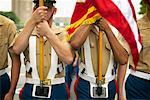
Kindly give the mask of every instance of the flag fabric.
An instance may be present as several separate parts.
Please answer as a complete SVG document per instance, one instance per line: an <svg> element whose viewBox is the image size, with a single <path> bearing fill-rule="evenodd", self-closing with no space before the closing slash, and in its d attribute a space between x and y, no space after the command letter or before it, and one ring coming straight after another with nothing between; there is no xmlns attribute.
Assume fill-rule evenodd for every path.
<svg viewBox="0 0 150 100"><path fill-rule="evenodd" d="M137 65L139 57L139 53L141 49L141 39L137 25L135 11L133 6L131 0L77 0L81 2L75 2L77 3L76 4L71 20L71 24L66 29L68 32L68 39L70 39L70 38L78 28L80 25L87 24L91 24L102 17L104 18L113 26L120 32L123 37L127 42L130 48L132 56L133 61L135 66L132 67L134 67ZM84 2L81 1L86 1Z"/></svg>
<svg viewBox="0 0 150 100"><path fill-rule="evenodd" d="M141 49L142 45L141 44L141 39L137 25L135 13L134 7L133 6L131 0L90 0L92 1L94 6L95 6L97 10L101 15L103 17L113 26L119 31L127 42L130 48L132 55L133 61L135 66L137 65L139 57L139 53Z"/></svg>
<svg viewBox="0 0 150 100"><path fill-rule="evenodd" d="M96 8L95 8L90 0L78 0L76 3L74 11L72 16L70 25L66 27L67 32L68 30L68 35L67 39L69 40L70 38L78 28L80 25L89 24L95 23L95 21L101 18L100 14L99 13Z"/></svg>

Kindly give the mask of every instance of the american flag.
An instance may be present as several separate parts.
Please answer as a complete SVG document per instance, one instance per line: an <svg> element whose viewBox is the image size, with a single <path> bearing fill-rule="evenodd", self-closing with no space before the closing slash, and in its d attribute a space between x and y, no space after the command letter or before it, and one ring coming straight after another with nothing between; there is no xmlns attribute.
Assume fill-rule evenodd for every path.
<svg viewBox="0 0 150 100"><path fill-rule="evenodd" d="M119 31L127 42L130 48L134 64L136 66L138 62L139 58L139 53L142 47L141 43L141 39L139 31L137 25L136 17L134 8L132 3L131 0L92 0L90 1L94 3L93 4L97 9L98 11L101 15L103 17L113 26Z"/></svg>
<svg viewBox="0 0 150 100"><path fill-rule="evenodd" d="M104 18L113 26L118 30L127 42L130 48L134 64L136 66L138 62L139 57L139 53L141 49L141 39L137 25L135 11L133 6L131 0L80 0L80 2L76 2L76 4L74 12L71 19L71 25L68 27L67 28L69 34L69 38L71 37L78 28L79 26L84 24L86 23L90 24L93 23L102 16Z"/></svg>

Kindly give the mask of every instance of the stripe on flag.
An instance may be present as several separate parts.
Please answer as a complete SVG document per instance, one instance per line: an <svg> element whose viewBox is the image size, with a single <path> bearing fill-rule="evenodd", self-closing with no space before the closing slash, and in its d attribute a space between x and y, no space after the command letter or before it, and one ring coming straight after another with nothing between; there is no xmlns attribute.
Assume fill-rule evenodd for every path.
<svg viewBox="0 0 150 100"><path fill-rule="evenodd" d="M76 31L79 26L86 24L90 24L95 23L95 21L101 18L100 14L99 13L95 7L93 5L91 1L87 0L84 2L76 2L76 5L71 19L71 23L70 25L66 27L67 32L68 30L68 35L67 40L69 41L74 32Z"/></svg>
<svg viewBox="0 0 150 100"><path fill-rule="evenodd" d="M141 49L141 40L137 25L136 21L135 12L133 8L133 6L130 0L93 0L93 3L101 15L103 17L119 31L122 35L129 45L132 55L135 66L137 65L139 57L139 53Z"/></svg>

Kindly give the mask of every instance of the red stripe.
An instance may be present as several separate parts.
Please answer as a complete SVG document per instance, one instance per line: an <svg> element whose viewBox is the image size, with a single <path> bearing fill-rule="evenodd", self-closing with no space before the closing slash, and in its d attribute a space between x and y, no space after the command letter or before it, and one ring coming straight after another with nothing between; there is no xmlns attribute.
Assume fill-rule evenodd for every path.
<svg viewBox="0 0 150 100"><path fill-rule="evenodd" d="M87 20L89 18L91 18L99 12L96 10L94 11L87 16Z"/></svg>
<svg viewBox="0 0 150 100"><path fill-rule="evenodd" d="M133 5L131 1L132 0L128 0L129 3L133 13L132 13L135 20L135 22L137 18L136 17L135 10Z"/></svg>
<svg viewBox="0 0 150 100"><path fill-rule="evenodd" d="M69 100L70 96L70 89L67 83L66 84L66 88L68 96L68 100Z"/></svg>
<svg viewBox="0 0 150 100"><path fill-rule="evenodd" d="M67 30L69 35L71 35L80 25L79 26L71 28L70 28ZM94 11L88 15L86 19L91 18L99 12L96 11Z"/></svg>
<svg viewBox="0 0 150 100"><path fill-rule="evenodd" d="M75 22L81 18L82 16L86 14L87 10L83 8L84 4L85 3L80 4L82 3L76 3L76 5L71 19L71 24ZM81 11L81 12L80 13L80 11Z"/></svg>
<svg viewBox="0 0 150 100"><path fill-rule="evenodd" d="M137 20L134 7L131 1L132 0L128 0L129 3L133 13L133 16L136 22L137 22ZM139 39L140 43L142 43L141 39L142 40L141 38L139 29L138 28Z"/></svg>
<svg viewBox="0 0 150 100"><path fill-rule="evenodd" d="M128 43L130 47L133 58L133 60L136 67L138 60L139 56L136 42L132 31L127 20L126 20L124 16L116 5L110 0L93 0L94 3L96 7L102 16L110 22L122 35Z"/></svg>
<svg viewBox="0 0 150 100"><path fill-rule="evenodd" d="M76 28L72 27L74 28L70 28L67 30L69 35L70 35L74 32Z"/></svg>
<svg viewBox="0 0 150 100"><path fill-rule="evenodd" d="M117 81L118 80L114 80L116 87L116 93L119 93L119 85Z"/></svg>
<svg viewBox="0 0 150 100"><path fill-rule="evenodd" d="M79 80L79 77L77 77L77 78L74 85L74 91L76 95L76 100L78 100L78 95L77 88Z"/></svg>
<svg viewBox="0 0 150 100"><path fill-rule="evenodd" d="M87 12L89 8L93 6L91 2L89 0L85 0L87 1L85 3L81 3L77 2L71 19L71 24L77 21L83 17Z"/></svg>
<svg viewBox="0 0 150 100"><path fill-rule="evenodd" d="M19 99L22 100L23 90L24 92L25 85L24 85L19 94Z"/></svg>

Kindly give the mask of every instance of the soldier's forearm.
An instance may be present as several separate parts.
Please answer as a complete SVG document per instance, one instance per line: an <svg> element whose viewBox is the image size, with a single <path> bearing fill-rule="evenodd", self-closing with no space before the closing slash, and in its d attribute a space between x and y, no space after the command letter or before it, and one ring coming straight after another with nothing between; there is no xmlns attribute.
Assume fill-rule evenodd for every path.
<svg viewBox="0 0 150 100"><path fill-rule="evenodd" d="M15 53L19 54L25 50L28 44L29 40L29 38L35 26L35 22L34 24L31 19L30 19L25 26L23 30L19 35L16 40L14 44L13 49L15 52Z"/></svg>
<svg viewBox="0 0 150 100"><path fill-rule="evenodd" d="M115 59L116 60L121 64L126 64L128 60L128 53L127 52L119 42L113 33L111 29L109 29L105 31L106 33L106 35L111 46Z"/></svg>
<svg viewBox="0 0 150 100"><path fill-rule="evenodd" d="M47 35L48 40L53 48L54 48L55 51L61 60L68 64L71 64L73 61L73 54L71 50L71 49L66 41L63 42L61 41L60 40L55 34L51 34Z"/></svg>
<svg viewBox="0 0 150 100"><path fill-rule="evenodd" d="M16 57L12 57L12 63L11 76L11 83L10 87L9 92L10 93L13 95L14 95L17 84L19 78L20 70L21 62L20 61L20 57L18 56L14 56Z"/></svg>
<svg viewBox="0 0 150 100"><path fill-rule="evenodd" d="M80 48L84 43L87 37L90 33L90 31L92 27L92 25L82 25L84 26L80 26L76 32L75 32L70 41L71 46L76 49Z"/></svg>
<svg viewBox="0 0 150 100"><path fill-rule="evenodd" d="M122 96L123 96L123 86L126 73L127 65L126 64L124 65L120 65L118 69L117 80L118 80L119 90L119 94L117 95Z"/></svg>

